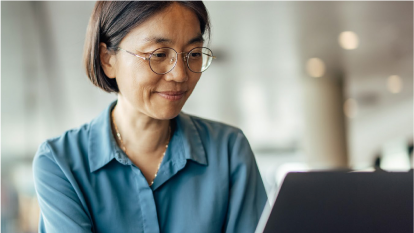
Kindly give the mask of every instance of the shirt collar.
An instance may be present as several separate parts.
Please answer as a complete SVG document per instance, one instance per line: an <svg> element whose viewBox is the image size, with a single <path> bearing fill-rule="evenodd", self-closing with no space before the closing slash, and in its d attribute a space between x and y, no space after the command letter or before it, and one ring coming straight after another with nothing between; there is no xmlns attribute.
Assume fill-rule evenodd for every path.
<svg viewBox="0 0 414 233"><path fill-rule="evenodd" d="M111 111L118 101L114 101L97 117L90 122L90 129L88 153L90 172L93 172L101 168L115 158L120 162L124 164L128 164L129 159L123 158L122 153L117 145L112 133L111 122ZM174 133L174 137L178 137L178 140L173 140L182 143L182 148L184 148L184 158L192 160L203 165L208 165L204 147L201 141L200 135L191 117L182 112L174 119L177 132Z"/></svg>
<svg viewBox="0 0 414 233"><path fill-rule="evenodd" d="M117 101L114 101L97 117L91 121L90 126L89 145L88 149L89 161L90 172L94 172L108 163L114 158L117 151L116 149L117 147L115 140L112 134L111 124L110 119L110 115L113 108L116 105Z"/></svg>
<svg viewBox="0 0 414 233"><path fill-rule="evenodd" d="M208 165L207 157L206 156L205 149L202 143L199 130L197 129L195 124L191 116L182 112L175 118L177 134L176 135L180 138L183 145L184 151L184 155L185 159L189 159L203 165Z"/></svg>

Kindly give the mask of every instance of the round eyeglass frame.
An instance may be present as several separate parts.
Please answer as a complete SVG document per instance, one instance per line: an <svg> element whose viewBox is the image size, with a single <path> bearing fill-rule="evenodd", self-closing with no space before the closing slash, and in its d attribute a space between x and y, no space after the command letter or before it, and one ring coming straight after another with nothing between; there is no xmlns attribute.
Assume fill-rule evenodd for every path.
<svg viewBox="0 0 414 233"><path fill-rule="evenodd" d="M210 67L212 60L217 58L213 56L213 52L209 48L205 47L195 47L188 52L183 52L179 53L174 49L170 47L164 47L158 48L151 52L151 53L148 57L144 57L124 49L119 47L114 48L119 51L119 50L124 51L136 57L140 58L149 62L150 69L155 73L161 75L166 74L170 72L174 69L177 64L178 60L178 55L187 53L186 54L183 58L184 62L186 62L187 66L187 68L191 71L195 73L201 73L205 71ZM162 49L171 49L176 53L176 57L174 66L169 70L163 73L159 73L155 71L154 70L151 65L151 60L150 60L152 56L156 51ZM207 67L207 68L202 71L197 72L192 70L189 65L188 61L189 56L192 52L194 50L200 48L209 50L211 54L212 59L209 63ZM206 54L206 55L211 56L207 54Z"/></svg>

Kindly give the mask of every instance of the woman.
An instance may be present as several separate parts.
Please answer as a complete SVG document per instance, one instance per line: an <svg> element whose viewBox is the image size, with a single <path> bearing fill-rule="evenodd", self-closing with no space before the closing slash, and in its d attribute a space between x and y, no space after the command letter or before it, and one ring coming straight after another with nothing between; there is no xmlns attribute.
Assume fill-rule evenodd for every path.
<svg viewBox="0 0 414 233"><path fill-rule="evenodd" d="M234 127L189 115L181 112L182 107L194 89L203 71L207 69L213 58L211 50L203 47L203 36L209 32L209 21L207 12L202 2L97 2L89 23L84 52L87 75L94 84L108 92L117 92L118 98L100 116L77 129L70 130L57 138L49 139L40 146L33 162L36 189L41 210L39 232L243 232L253 232L267 199L263 184L252 151L242 131Z"/></svg>

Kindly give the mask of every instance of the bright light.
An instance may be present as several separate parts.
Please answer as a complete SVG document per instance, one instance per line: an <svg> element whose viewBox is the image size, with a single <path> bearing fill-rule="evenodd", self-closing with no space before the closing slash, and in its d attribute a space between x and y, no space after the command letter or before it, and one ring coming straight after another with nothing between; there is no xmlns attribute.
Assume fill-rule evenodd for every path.
<svg viewBox="0 0 414 233"><path fill-rule="evenodd" d="M357 101L351 98L347 100L346 100L344 104L343 108L345 115L349 118L355 118L357 116L358 110L358 106Z"/></svg>
<svg viewBox="0 0 414 233"><path fill-rule="evenodd" d="M240 105L243 112L243 119L246 123L246 127L245 132L253 138L260 141L266 141L269 137L269 126L268 109L266 101L265 91L265 87L259 83L250 81L243 83L240 89Z"/></svg>
<svg viewBox="0 0 414 233"><path fill-rule="evenodd" d="M391 75L393 76L388 77L387 84L388 90L392 93L397 93L401 92L402 86L402 80L399 76L395 75Z"/></svg>
<svg viewBox="0 0 414 233"><path fill-rule="evenodd" d="M345 31L340 34L338 39L341 46L343 48L347 50L352 50L357 48L359 43L358 37L354 32L350 31Z"/></svg>
<svg viewBox="0 0 414 233"><path fill-rule="evenodd" d="M383 145L382 152L381 162L380 166L383 170L390 171L407 171L410 169L410 165L409 156L407 148L406 141L404 138L400 138L388 142Z"/></svg>
<svg viewBox="0 0 414 233"><path fill-rule="evenodd" d="M324 75L325 71L325 65L323 61L321 59L317 58L312 58L307 61L306 69L309 76L316 78L321 77Z"/></svg>

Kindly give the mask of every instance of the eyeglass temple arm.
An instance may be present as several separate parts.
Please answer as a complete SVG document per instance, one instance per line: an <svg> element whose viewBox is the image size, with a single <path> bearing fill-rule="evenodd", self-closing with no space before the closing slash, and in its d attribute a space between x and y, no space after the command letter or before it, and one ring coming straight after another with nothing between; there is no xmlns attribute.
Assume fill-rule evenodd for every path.
<svg viewBox="0 0 414 233"><path fill-rule="evenodd" d="M144 60L148 60L150 59L145 57L139 56L139 55L126 50L119 47L118 46L117 50L121 50L126 52L132 55L142 59Z"/></svg>
<svg viewBox="0 0 414 233"><path fill-rule="evenodd" d="M213 58L214 59L216 59L216 57L206 53L202 53Z"/></svg>

